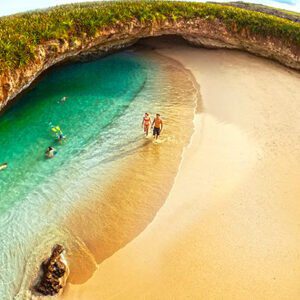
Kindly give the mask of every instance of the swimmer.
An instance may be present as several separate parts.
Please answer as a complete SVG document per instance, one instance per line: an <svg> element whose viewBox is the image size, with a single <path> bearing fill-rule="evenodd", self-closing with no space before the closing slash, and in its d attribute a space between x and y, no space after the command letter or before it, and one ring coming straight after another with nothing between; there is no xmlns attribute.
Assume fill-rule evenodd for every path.
<svg viewBox="0 0 300 300"><path fill-rule="evenodd" d="M51 129L53 133L55 133L56 138L59 142L63 142L61 141L66 138L63 133L59 126L53 126L51 123L50 127L51 125Z"/></svg>
<svg viewBox="0 0 300 300"><path fill-rule="evenodd" d="M47 158L52 158L56 155L56 151L53 147L49 146L46 151L45 154Z"/></svg>
<svg viewBox="0 0 300 300"><path fill-rule="evenodd" d="M148 113L146 112L143 118L142 123L142 127L144 130L145 136L148 136L149 128L151 123L151 119Z"/></svg>
<svg viewBox="0 0 300 300"><path fill-rule="evenodd" d="M160 119L160 114L157 113L156 116L153 121L152 124L151 128L153 128L153 138L154 136L155 140L157 140L161 133L163 128L163 122L161 118Z"/></svg>
<svg viewBox="0 0 300 300"><path fill-rule="evenodd" d="M65 102L67 99L67 97L65 95L61 100L61 102Z"/></svg>
<svg viewBox="0 0 300 300"><path fill-rule="evenodd" d="M0 171L1 171L7 168L8 167L8 163L3 163L1 164L0 165Z"/></svg>
<svg viewBox="0 0 300 300"><path fill-rule="evenodd" d="M57 136L57 139L59 143L63 143L62 142L66 137L66 135L65 137L61 131Z"/></svg>

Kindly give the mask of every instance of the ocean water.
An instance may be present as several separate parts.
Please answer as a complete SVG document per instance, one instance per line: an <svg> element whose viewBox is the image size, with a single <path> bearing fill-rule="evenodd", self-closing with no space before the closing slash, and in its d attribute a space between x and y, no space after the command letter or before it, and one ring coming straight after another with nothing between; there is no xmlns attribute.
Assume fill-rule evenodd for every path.
<svg viewBox="0 0 300 300"><path fill-rule="evenodd" d="M64 67L51 72L16 104L0 118L0 160L9 164L9 169L1 173L0 182L0 215L23 198L34 188L47 180L60 168L65 168L68 163L82 152L84 148L96 139L101 138L104 131L124 112L136 95L141 89L146 79L146 73L143 66L136 58L124 54L84 64L77 64ZM66 141L61 145L55 141L50 124L59 125L63 132L67 137ZM54 160L45 159L45 151L48 146L54 146L59 153ZM60 101L64 97L68 97L65 102Z"/></svg>
<svg viewBox="0 0 300 300"><path fill-rule="evenodd" d="M6 251L14 248L23 251L25 244L18 238L21 234L33 229L37 222L42 224L45 220L30 220L31 215L36 213L29 210L37 210L41 207L29 207L24 204L33 199L32 193L46 192L50 187L44 190L40 187L47 184L51 185L51 189L61 189L60 183L56 182L55 178L58 170L64 170L67 175L76 177L72 171L72 160L78 160L84 153L89 145L95 141L101 144L102 140L116 118L124 113L137 94L142 88L147 78L147 73L141 59L127 53L112 56L88 63L80 63L62 67L49 72L34 88L24 95L21 100L0 117L0 160L8 163L8 168L0 173L0 223L1 243L0 247L2 267L0 281L1 299L8 299L4 292L9 292L8 286L2 282L14 280L14 271L19 267L9 266L5 260L10 260L12 255ZM50 122L55 125L59 125L67 138L61 145L57 142L51 130ZM59 154L53 159L45 159L45 149L50 145L55 147ZM22 227L17 230L12 226L18 218L21 222ZM111 150L103 149L102 158L108 158ZM10 268L9 273L4 271L3 267ZM77 171L80 172L80 165L76 165ZM68 97L65 102L60 101L64 97ZM14 242L20 244L13 246ZM51 198L45 200L51 202ZM43 202L37 202L37 206Z"/></svg>
<svg viewBox="0 0 300 300"><path fill-rule="evenodd" d="M190 76L180 65L146 51L126 51L94 61L61 66L50 71L16 103L0 117L0 162L8 162L8 168L0 173L0 299L31 299L32 295L28 288L32 285L41 262L47 256L55 243L61 243L66 247L71 273L69 282L80 283L91 275L97 264L134 238L151 220L164 201L175 177L183 148L187 144L192 131L192 122L197 94ZM160 112L166 122L165 132L159 145L153 144L151 139L144 139L140 125L144 111ZM51 124L61 128L66 137L61 145L51 131ZM45 150L50 145L56 148L58 152L54 159L45 159ZM62 97L67 97L67 101L61 101Z"/></svg>

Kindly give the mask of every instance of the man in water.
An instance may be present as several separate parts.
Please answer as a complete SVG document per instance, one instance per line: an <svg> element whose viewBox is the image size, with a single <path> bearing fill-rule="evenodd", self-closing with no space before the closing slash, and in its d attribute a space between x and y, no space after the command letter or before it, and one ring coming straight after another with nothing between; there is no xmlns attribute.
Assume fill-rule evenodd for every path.
<svg viewBox="0 0 300 300"><path fill-rule="evenodd" d="M64 139L66 138L61 131L57 136L57 139L60 144L61 144Z"/></svg>
<svg viewBox="0 0 300 300"><path fill-rule="evenodd" d="M152 124L151 128L153 128L153 137L157 140L163 128L163 122L161 118L160 119L160 114L157 113L156 116L153 121Z"/></svg>
<svg viewBox="0 0 300 300"><path fill-rule="evenodd" d="M62 131L59 126L53 126L52 123L50 123L52 132L55 133L56 137L58 141L58 142L62 143L62 142L65 138L65 137Z"/></svg>
<svg viewBox="0 0 300 300"><path fill-rule="evenodd" d="M151 119L148 113L146 112L143 118L142 125L143 129L144 127L144 132L146 136L148 136L149 128L151 123Z"/></svg>

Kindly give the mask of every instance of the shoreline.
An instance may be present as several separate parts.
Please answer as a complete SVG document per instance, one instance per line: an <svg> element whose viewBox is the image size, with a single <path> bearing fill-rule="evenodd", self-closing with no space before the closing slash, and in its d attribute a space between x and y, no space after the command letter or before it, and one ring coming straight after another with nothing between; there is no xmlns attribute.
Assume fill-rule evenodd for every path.
<svg viewBox="0 0 300 300"><path fill-rule="evenodd" d="M167 200L147 228L128 244L100 264L93 276L84 285L70 285L60 299L181 299L200 296L209 299L263 299L294 299L300 296L297 280L300 275L300 245L298 220L300 216L300 208L296 201L300 191L297 186L300 170L297 154L300 147L297 137L299 110L296 99L299 87L300 76L296 73L269 61L234 51L196 49L180 44L166 45L163 40L150 41L159 53L177 60L192 72L200 86L204 109L203 114L196 113L194 120L195 129L188 145L184 150L177 174ZM227 106L220 105L221 100L227 102ZM274 79L268 81L270 71Z"/></svg>
<svg viewBox="0 0 300 300"><path fill-rule="evenodd" d="M105 178L97 176L97 169L90 170L85 183L89 184L88 189L80 194L80 201L70 206L68 214L58 226L65 229L70 235L68 240L59 241L66 247L66 256L70 270L68 281L76 284L84 282L90 278L100 262L110 256L137 236L152 220L159 209L163 204L172 185L181 160L183 147L188 143L192 129L188 130L180 126L184 122L192 125L196 98L196 92L192 86L190 77L178 62L153 52L140 50L136 53L142 57L147 57L147 65L153 63L153 67L149 68L149 74L157 74L152 78L148 78L146 85L137 96L135 101L146 104L144 109L154 109L161 112L164 117L168 120L164 135L161 141L165 147L153 144L151 139L138 138L134 143L135 147L122 156L116 156L116 161L111 161L104 162L104 169L110 169ZM20 298L28 292L28 282L33 280L27 273L16 296ZM181 97L180 89L187 90L185 94L187 102L179 101L177 97ZM135 116L131 122L140 121L140 116ZM174 134L170 132L171 125L177 130ZM150 171L151 175L151 183L146 180ZM141 169L145 170L148 163L147 173L143 172L139 175ZM126 120L120 119L116 128ZM160 172L155 175L155 168L159 168ZM152 202L146 201L145 197L151 198ZM173 88L171 83L176 83L176 88ZM129 111L136 111L128 107ZM79 197L75 192L75 198ZM73 238L75 242L69 242ZM160 98L165 98L162 102ZM147 186L147 190L143 189Z"/></svg>
<svg viewBox="0 0 300 300"><path fill-rule="evenodd" d="M187 104L181 105L169 99L176 99L177 88L167 96L169 100L164 100L169 103L161 106L167 119L169 123L165 126L163 135L160 141L164 147L152 143L152 136L141 140L141 148L116 162L118 166L114 167L115 171L104 184L101 188L104 193L98 193L96 187L92 189L94 194L83 195L82 203L88 201L88 206L79 205L68 218L65 225L74 236L79 236L94 257L98 264L107 259L115 252L124 247L127 243L136 238L152 221L156 214L164 203L167 196L174 183L174 179L178 171L178 166L181 162L183 149L189 141L194 128L184 131L179 126L184 120L176 115L180 113L188 119L184 121L193 124L193 114L198 101L198 91L194 87L184 95L188 98ZM140 49L136 51L151 60L160 61L161 66L164 65L161 72L168 73L169 81L176 82L178 89L181 84L179 79L184 74L188 80L183 84L190 86L191 75L187 73L179 62L159 54ZM90 224L83 227L75 225L82 222L82 215L87 217L92 221L85 221ZM146 87L137 98L142 98L147 93L152 93ZM173 135L170 131L172 125L178 132ZM121 242L126 235L130 236L132 231L134 236ZM151 179L152 183L147 182L148 173L152 174ZM149 197L151 204L144 200L138 200ZM149 170L144 174L139 174L141 170ZM87 280L76 276L80 282ZM161 172L155 173L155 168L159 168ZM172 161L167 157L172 152Z"/></svg>

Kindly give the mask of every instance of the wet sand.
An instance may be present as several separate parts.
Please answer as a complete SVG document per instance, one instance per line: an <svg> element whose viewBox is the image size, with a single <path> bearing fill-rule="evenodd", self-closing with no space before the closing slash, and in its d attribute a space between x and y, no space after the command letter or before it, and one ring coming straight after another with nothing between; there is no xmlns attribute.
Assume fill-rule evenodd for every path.
<svg viewBox="0 0 300 300"><path fill-rule="evenodd" d="M191 73L175 60L168 58L146 48L126 50L122 55L133 56L143 67L146 75L144 85L129 105L124 108L123 114L114 119L107 131L101 132L101 139L95 141L87 147L78 159L77 169L70 164L68 175L73 181L66 180L66 185L59 186L59 193L54 195L63 203L67 200L69 204L65 207L57 203L58 216L54 214L54 221L41 232L36 240L26 264L20 287L17 291L16 299L39 299L32 288L36 281L40 263L48 257L51 248L58 242L66 248L65 255L70 269L69 284L77 285L85 283L94 273L98 265L140 234L153 219L165 201L172 187L181 160L184 147L188 144L193 131L193 119L198 97L198 89ZM155 112L160 112L166 123L163 130L164 134L159 143L154 143L151 134L145 138L141 124L144 111L150 112L152 119ZM54 204L51 199L45 203L45 210L49 213L49 206Z"/></svg>
<svg viewBox="0 0 300 300"><path fill-rule="evenodd" d="M197 113L194 120L195 130L190 144L184 153L183 159L173 187L165 203L152 222L138 237L101 263L92 277L82 285L69 285L61 298L74 300L103 299L300 299L300 184L300 75L273 62L235 51L195 49L181 43L167 44L162 40L148 41L159 53L177 60L193 73L200 87L204 109Z"/></svg>
<svg viewBox="0 0 300 300"><path fill-rule="evenodd" d="M78 198L64 219L62 226L70 235L71 241L62 241L66 249L66 254L70 269L69 284L83 284L91 277L97 266L141 233L153 219L165 201L172 187L181 160L184 147L189 143L193 130L193 119L199 96L193 76L176 61L161 55L144 47L140 47L132 51L136 51L135 55L139 55L157 69L148 72L147 79L143 88L136 97L132 105L142 104L143 111L139 114L134 113L131 120L125 119L116 120L116 123L127 123L127 130L122 130L124 134L124 145L116 150L116 154L112 159L106 160L97 168L84 170L85 176L84 182L79 182L83 188ZM141 123L144 110L150 112L152 119L155 112L160 112L165 123L162 136L157 143L153 141L151 129L148 138L144 137ZM134 132L138 131L137 139L130 136L130 129L134 125ZM126 111L132 111L131 105ZM118 128L122 125L113 125ZM129 137L129 142L125 139Z"/></svg>

